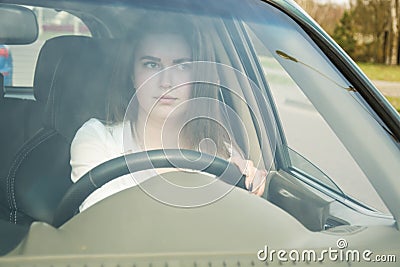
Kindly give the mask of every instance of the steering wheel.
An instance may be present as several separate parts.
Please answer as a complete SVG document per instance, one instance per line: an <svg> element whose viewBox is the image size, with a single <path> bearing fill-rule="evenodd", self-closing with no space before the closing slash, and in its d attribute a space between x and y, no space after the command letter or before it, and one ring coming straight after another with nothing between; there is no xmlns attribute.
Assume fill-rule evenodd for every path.
<svg viewBox="0 0 400 267"><path fill-rule="evenodd" d="M196 170L215 175L225 182L239 187L245 189L245 177L239 170L236 165L218 157L192 150L170 149L164 150L153 150L134 153L118 157L98 165L87 173L71 186L62 199L55 213L53 225L59 227L76 214L82 202L93 192L108 182L121 176L134 172L156 168L179 168Z"/></svg>

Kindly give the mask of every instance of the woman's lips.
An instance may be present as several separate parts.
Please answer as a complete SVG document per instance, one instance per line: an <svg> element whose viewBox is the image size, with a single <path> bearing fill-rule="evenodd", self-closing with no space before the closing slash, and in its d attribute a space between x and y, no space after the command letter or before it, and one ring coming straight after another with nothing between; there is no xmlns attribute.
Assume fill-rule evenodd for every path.
<svg viewBox="0 0 400 267"><path fill-rule="evenodd" d="M155 97L156 100L157 98L157 103L162 104L171 104L179 98L168 96L161 96L159 97Z"/></svg>

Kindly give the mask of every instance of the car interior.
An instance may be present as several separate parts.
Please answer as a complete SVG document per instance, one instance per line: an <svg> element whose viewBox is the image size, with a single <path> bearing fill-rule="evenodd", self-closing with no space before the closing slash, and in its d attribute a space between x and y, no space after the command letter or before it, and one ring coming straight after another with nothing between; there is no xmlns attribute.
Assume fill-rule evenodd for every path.
<svg viewBox="0 0 400 267"><path fill-rule="evenodd" d="M110 55L109 51L123 51L124 39L65 35L48 39L40 50L35 69L33 88L34 100L9 97L4 89L0 99L0 121L1 127L0 152L0 231L8 242L0 242L0 254L7 253L24 238L32 222L39 221L53 225L56 211L64 195L71 186L70 146L76 132L83 123L93 117L105 120L107 105L105 97L114 78L113 70L118 62L118 56ZM267 189L263 197L294 217L310 231L329 231L338 226L351 226L354 221L364 220L363 216L302 182L285 171L277 168L279 159L274 159L268 178ZM213 45L218 54L220 62L228 62L241 70L241 58L233 56L237 48L228 40L229 33L215 28L209 33L220 37L215 39ZM232 95L226 94L223 99L251 125L258 115L252 113ZM257 128L250 126L245 128L253 141L249 144L239 141L244 146L252 146L250 158L261 158L260 147L267 145L266 141L257 140ZM222 81L232 88L252 87L247 81L236 77L231 73L221 73ZM256 105L258 100L252 94L253 100L249 96L245 96L249 103ZM269 121L259 127L268 126ZM92 29L101 32L102 28ZM342 213L345 208L348 212Z"/></svg>

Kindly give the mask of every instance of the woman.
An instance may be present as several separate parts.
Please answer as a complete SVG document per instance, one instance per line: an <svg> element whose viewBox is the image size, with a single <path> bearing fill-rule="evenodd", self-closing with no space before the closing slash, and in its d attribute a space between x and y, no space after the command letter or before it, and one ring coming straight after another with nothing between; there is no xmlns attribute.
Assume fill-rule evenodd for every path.
<svg viewBox="0 0 400 267"><path fill-rule="evenodd" d="M135 24L135 31L121 55L119 67L116 71L114 85L123 91L110 90L107 121L104 123L94 118L85 123L77 132L71 146L71 160L72 172L71 177L74 183L91 169L101 163L124 154L147 150L167 148L180 148L197 150L228 159L237 165L242 173L246 175L246 187L257 196L264 193L266 171L256 169L251 161L245 160L238 146L231 136L229 126L224 119L218 99L218 80L217 71L208 64L204 65L204 61L215 62L214 55L208 45L209 43L193 23L181 16L159 18L146 16ZM82 203L80 210L85 209L100 200L124 189L134 186L148 178L165 171L159 169L143 171L115 179L94 192ZM253 186L254 179L259 181Z"/></svg>

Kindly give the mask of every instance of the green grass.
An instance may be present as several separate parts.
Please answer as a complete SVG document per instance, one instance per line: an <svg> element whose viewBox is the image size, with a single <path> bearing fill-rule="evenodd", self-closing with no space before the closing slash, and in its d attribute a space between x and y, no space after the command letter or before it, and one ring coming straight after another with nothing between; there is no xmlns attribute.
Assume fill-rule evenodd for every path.
<svg viewBox="0 0 400 267"><path fill-rule="evenodd" d="M371 80L378 80L387 81L400 82L400 66L389 66L381 64L363 63L358 62L357 64L363 71Z"/></svg>
<svg viewBox="0 0 400 267"><path fill-rule="evenodd" d="M400 66L390 66L381 64L363 63L358 62L359 67L360 67L367 76L372 80L378 80L394 82L400 82ZM391 104L395 107L396 110L400 112L400 97L388 96L387 97L387 98Z"/></svg>
<svg viewBox="0 0 400 267"><path fill-rule="evenodd" d="M390 96L386 97L393 106L394 106L396 110L400 113L400 97L388 97Z"/></svg>

